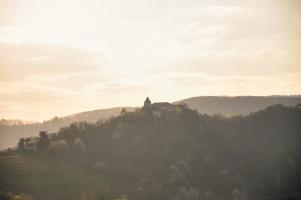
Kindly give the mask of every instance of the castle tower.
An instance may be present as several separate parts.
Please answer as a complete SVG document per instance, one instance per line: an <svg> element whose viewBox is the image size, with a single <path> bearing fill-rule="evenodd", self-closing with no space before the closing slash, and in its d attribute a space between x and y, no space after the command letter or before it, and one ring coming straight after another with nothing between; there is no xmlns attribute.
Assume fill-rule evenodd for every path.
<svg viewBox="0 0 301 200"><path fill-rule="evenodd" d="M151 102L149 98L148 96L144 102L144 107L150 107L151 106Z"/></svg>

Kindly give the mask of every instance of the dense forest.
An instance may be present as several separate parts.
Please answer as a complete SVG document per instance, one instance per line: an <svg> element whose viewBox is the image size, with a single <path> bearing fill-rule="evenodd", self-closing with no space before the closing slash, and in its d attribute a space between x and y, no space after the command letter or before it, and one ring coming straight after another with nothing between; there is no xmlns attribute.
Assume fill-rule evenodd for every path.
<svg viewBox="0 0 301 200"><path fill-rule="evenodd" d="M126 182L126 186L122 186L120 181L99 185L79 186L78 198L84 193L83 199L103 199L164 200L168 199L177 200L203 200L233 199L237 200L256 199L300 199L300 187L301 142L301 107L286 107L282 105L275 105L248 115L228 118L203 114L188 108L184 105L173 105L173 109L156 115L152 108L145 107L132 112L123 109L119 116L112 118L104 123L88 123L84 122L74 123L67 127L62 128L55 134L50 135L45 132L40 132L40 138L21 138L18 144L18 154L37 157L49 160L55 160L85 169L85 172L92 171L101 176L110 176ZM24 185L18 185L6 180L10 179L1 173L0 181L8 181L1 184L11 185L3 188L0 192L8 192L15 191L15 187L21 188L38 199L42 196ZM63 199L59 196L54 196L55 199Z"/></svg>

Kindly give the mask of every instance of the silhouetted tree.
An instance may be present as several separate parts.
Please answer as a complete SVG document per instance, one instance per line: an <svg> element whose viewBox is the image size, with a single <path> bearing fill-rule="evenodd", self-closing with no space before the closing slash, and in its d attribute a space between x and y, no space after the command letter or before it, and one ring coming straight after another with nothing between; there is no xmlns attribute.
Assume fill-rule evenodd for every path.
<svg viewBox="0 0 301 200"><path fill-rule="evenodd" d="M127 113L127 110L124 108L122 108L121 113L121 115L123 115Z"/></svg>
<svg viewBox="0 0 301 200"><path fill-rule="evenodd" d="M23 150L24 150L25 144L25 138L20 138L18 144L18 149Z"/></svg>
<svg viewBox="0 0 301 200"><path fill-rule="evenodd" d="M39 150L43 150L50 144L48 136L47 131L40 131L39 136L40 136L39 140L37 144L37 149Z"/></svg>

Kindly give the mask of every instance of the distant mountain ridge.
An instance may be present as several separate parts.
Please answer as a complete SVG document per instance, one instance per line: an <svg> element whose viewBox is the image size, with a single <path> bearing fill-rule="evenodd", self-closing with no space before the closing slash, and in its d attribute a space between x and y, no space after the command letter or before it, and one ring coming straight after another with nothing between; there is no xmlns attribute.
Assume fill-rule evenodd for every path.
<svg viewBox="0 0 301 200"><path fill-rule="evenodd" d="M39 122L31 121L27 121L16 119L1 119L0 122L0 126L3 125L8 126L12 126L25 125L34 124Z"/></svg>
<svg viewBox="0 0 301 200"><path fill-rule="evenodd" d="M205 113L209 115L218 114L229 117L237 115L244 115L264 109L269 106L277 104L283 104L283 105L293 107L301 103L301 95L289 96L279 96L275 95L273 96L205 96L193 97L174 102L172 104L186 104L189 108L194 109L201 113ZM101 109L77 113L61 117L55 117L52 119L42 122L28 122L20 120L8 120L4 119L0 120L0 150L6 148L15 146L19 138L24 137L34 136L38 135L39 131L44 130L50 132L57 132L62 127L68 126L74 122L86 121L92 123L96 122L99 120L105 120L111 117L119 115L122 109L124 108L128 111L133 111L137 109L137 107L113 107L115 108Z"/></svg>
<svg viewBox="0 0 301 200"><path fill-rule="evenodd" d="M192 97L173 102L173 104L180 104L184 103L189 107L197 110L202 113L211 114L219 114L229 116L244 114L248 114L251 112L255 112L261 109L263 109L271 105L280 104L287 106L295 106L301 103L301 95L284 96L278 95L273 95L271 96L204 96ZM81 112L61 117L55 117L42 123L34 121L27 121L19 119L0 119L0 125L11 126L28 125L39 124L43 124L47 127L52 127L52 123L60 121L62 124L66 124L80 121L95 122L100 119L115 116L119 114L123 108L129 111L137 110L137 107L112 107L114 108L100 109L94 110ZM240 112L236 110L241 109Z"/></svg>
<svg viewBox="0 0 301 200"><path fill-rule="evenodd" d="M28 125L39 124L50 124L55 121L65 121L62 123L70 122L85 121L93 123L102 118L105 118L114 116L119 114L123 108L129 111L132 111L136 109L135 107L115 107L111 108L99 109L96 110L86 111L72 114L60 117L57 116L49 120L48 120L41 122L33 121L29 121L18 119L1 119L0 122L0 127L1 125L10 126Z"/></svg>
<svg viewBox="0 0 301 200"><path fill-rule="evenodd" d="M113 107L115 108L101 109L95 110L77 113L70 115L62 117L55 117L52 119L42 122L35 122L27 123L26 121L18 120L8 120L4 119L0 120L0 150L3 149L16 146L16 144L19 138L24 137L34 136L38 135L39 131L44 130L50 132L57 132L60 128L68 126L72 123L76 122L85 121L90 123L94 123L100 120L105 120L111 117L119 115L123 108L129 111L133 111L137 108L131 107Z"/></svg>
<svg viewBox="0 0 301 200"><path fill-rule="evenodd" d="M174 102L176 104L183 103L187 105L192 109L196 109L201 113L205 113L210 115L215 114L219 114L225 116L245 115L265 108L269 106L277 104L281 104L287 106L295 106L301 103L301 95L287 96L273 95L275 96L205 96L193 97Z"/></svg>

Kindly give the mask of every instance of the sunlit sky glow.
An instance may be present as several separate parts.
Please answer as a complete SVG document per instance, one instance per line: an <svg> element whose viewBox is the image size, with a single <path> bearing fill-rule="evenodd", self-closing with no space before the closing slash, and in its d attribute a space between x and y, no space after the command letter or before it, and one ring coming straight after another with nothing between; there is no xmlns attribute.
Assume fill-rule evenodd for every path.
<svg viewBox="0 0 301 200"><path fill-rule="evenodd" d="M185 0L112 0L108 1L96 0L83 1L73 0L0 0L0 118L9 118L41 121L57 116L61 116L82 111L119 106L140 106L147 95L154 101L174 101L192 96L209 95L244 95L301 94L301 1L297 0Z"/></svg>

